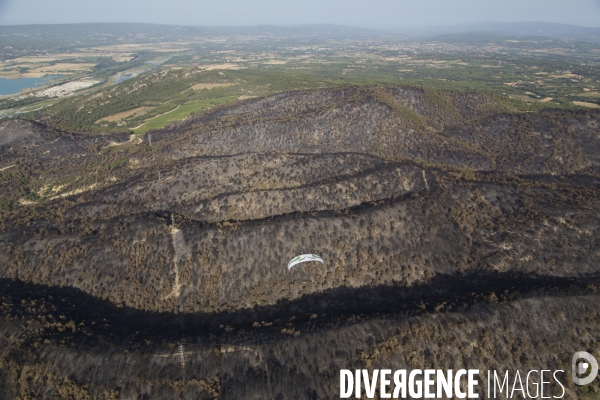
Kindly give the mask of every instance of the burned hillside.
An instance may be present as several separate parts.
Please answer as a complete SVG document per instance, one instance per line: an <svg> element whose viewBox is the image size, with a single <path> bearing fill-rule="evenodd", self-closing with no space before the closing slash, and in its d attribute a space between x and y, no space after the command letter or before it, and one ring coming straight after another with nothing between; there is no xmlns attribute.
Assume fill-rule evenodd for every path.
<svg viewBox="0 0 600 400"><path fill-rule="evenodd" d="M406 86L376 86L291 92L214 108L142 137L123 135L90 135L63 132L38 121L8 121L0 127L0 174L2 222L0 228L0 270L2 304L0 384L7 388L5 398L28 397L277 398L334 398L339 388L339 368L414 367L527 368L541 362L563 367L574 351L583 350L599 355L597 288L600 283L600 140L598 111L550 110L520 113L490 95L425 89ZM287 261L302 253L320 254L325 264L310 263L287 270ZM183 342L188 347L186 367L180 366L175 347ZM571 399L579 395L575 387L565 383Z"/></svg>

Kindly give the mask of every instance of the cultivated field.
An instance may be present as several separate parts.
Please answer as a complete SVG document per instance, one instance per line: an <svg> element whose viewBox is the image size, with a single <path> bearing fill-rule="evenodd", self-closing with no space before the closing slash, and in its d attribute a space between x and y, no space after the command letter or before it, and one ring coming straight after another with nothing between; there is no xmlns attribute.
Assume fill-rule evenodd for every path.
<svg viewBox="0 0 600 400"><path fill-rule="evenodd" d="M216 106L232 102L238 99L234 96L228 96L230 97L217 98L206 100L201 100L181 105L174 110L153 118L149 120L139 127L133 129L134 132L138 134L144 133L150 130L162 128L174 122L179 121L198 111L209 109Z"/></svg>

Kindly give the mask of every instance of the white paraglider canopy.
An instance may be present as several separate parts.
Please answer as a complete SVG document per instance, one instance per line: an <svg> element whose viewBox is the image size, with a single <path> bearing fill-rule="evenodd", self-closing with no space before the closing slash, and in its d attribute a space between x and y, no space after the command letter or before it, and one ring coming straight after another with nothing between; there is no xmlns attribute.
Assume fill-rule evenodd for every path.
<svg viewBox="0 0 600 400"><path fill-rule="evenodd" d="M291 260L288 264L288 270L290 270L294 265L305 262L314 261L320 262L324 265L323 259L317 255L313 254L304 254L298 256Z"/></svg>

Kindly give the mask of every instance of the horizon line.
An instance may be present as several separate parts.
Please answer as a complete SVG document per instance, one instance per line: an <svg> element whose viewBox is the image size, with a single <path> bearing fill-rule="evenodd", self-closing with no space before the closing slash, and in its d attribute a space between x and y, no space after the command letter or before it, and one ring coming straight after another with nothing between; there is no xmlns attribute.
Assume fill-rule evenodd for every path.
<svg viewBox="0 0 600 400"><path fill-rule="evenodd" d="M199 28L242 28L265 27L292 28L298 27L323 26L341 27L377 31L404 30L412 30L455 27L483 24L502 24L513 25L536 24L543 24L591 29L599 29L600 25L596 26L580 25L568 23L554 22L539 20L517 21L484 20L478 21L464 22L453 24L423 25L407 27L392 27L376 28L369 26L331 23L325 22L289 24L266 23L242 25L201 25L179 24L152 22L128 21L129 22L117 21L68 22L46 23L24 23L8 24L0 23L0 27L50 26L73 25L115 25L119 24L124 25L149 25L178 27Z"/></svg>

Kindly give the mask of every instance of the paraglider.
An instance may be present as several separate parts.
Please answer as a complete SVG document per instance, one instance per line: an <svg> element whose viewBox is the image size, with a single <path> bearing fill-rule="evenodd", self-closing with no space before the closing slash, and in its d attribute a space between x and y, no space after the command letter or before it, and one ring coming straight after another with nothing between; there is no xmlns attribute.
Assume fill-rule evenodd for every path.
<svg viewBox="0 0 600 400"><path fill-rule="evenodd" d="M304 254L298 256L291 260L288 264L288 270L290 270L294 265L305 262L311 261L315 261L320 262L324 265L323 259L320 257L316 255L312 254Z"/></svg>

